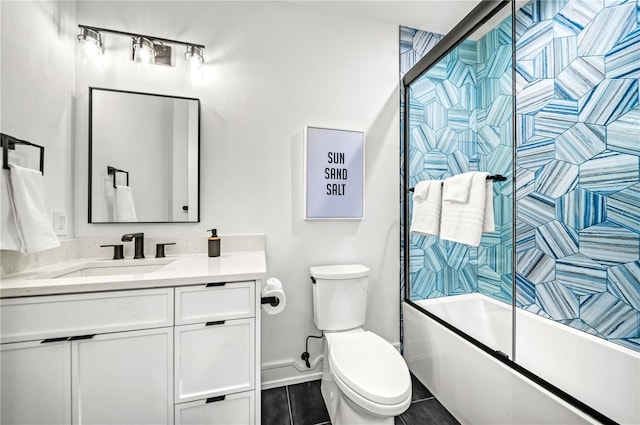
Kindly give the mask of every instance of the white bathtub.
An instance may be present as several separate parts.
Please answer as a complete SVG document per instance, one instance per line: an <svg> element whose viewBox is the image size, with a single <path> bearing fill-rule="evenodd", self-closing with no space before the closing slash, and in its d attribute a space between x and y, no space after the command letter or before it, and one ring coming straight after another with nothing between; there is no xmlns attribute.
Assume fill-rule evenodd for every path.
<svg viewBox="0 0 640 425"><path fill-rule="evenodd" d="M404 355L410 368L462 424L552 424L599 423L473 345L408 304L404 302ZM516 319L516 362L522 366L612 419L622 424L640 424L640 353L517 308ZM418 301L417 304L489 346L512 357L511 336L511 306L480 294L470 294L431 300Z"/></svg>

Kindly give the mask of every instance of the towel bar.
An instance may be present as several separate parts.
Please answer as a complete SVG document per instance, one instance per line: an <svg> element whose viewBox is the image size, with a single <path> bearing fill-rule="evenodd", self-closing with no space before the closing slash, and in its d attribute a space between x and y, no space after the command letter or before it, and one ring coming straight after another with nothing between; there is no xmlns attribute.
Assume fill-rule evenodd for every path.
<svg viewBox="0 0 640 425"><path fill-rule="evenodd" d="M498 174L496 175L491 175L486 177L486 180L501 181L506 181L507 179L508 178L502 175ZM410 193L411 192L414 192L414 188L412 187L408 189Z"/></svg>
<svg viewBox="0 0 640 425"><path fill-rule="evenodd" d="M114 167L110 166L107 166L107 171L108 175L112 175L113 177L113 187L115 190L116 186L116 173L118 172L125 173L126 175L126 185L129 186L129 172L124 170L118 169Z"/></svg>
<svg viewBox="0 0 640 425"><path fill-rule="evenodd" d="M44 174L44 146L38 145L27 141L21 140L6 134L0 132L0 145L2 146L3 154L3 169L9 169L8 160L8 150L14 150L16 144L20 144L35 147L40 149L40 160L39 169L42 174Z"/></svg>

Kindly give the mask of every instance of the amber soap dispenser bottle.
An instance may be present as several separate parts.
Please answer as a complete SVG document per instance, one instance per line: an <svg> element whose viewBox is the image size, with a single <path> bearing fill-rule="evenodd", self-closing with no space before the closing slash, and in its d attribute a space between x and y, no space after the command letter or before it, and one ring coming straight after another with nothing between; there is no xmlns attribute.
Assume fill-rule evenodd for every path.
<svg viewBox="0 0 640 425"><path fill-rule="evenodd" d="M220 237L217 236L217 229L213 228L215 229L206 230L211 232L211 236L208 239L208 257L216 257L220 256Z"/></svg>

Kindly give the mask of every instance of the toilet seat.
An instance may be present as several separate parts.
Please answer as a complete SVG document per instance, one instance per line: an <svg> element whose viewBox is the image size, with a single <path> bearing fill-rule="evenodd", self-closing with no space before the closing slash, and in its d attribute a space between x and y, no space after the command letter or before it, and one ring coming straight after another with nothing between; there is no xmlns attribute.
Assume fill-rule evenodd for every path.
<svg viewBox="0 0 640 425"><path fill-rule="evenodd" d="M389 343L374 333L368 332L357 332L339 333L331 335L329 349L329 365L334 376L336 383L351 400L365 409L376 414L385 416L401 414L411 402L411 381L407 366L399 352Z"/></svg>

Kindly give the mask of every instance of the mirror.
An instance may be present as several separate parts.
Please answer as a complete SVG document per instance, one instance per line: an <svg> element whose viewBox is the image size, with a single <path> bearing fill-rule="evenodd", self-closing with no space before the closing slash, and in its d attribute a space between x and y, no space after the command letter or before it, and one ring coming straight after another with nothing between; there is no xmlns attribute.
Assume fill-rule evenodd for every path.
<svg viewBox="0 0 640 425"><path fill-rule="evenodd" d="M91 87L89 95L89 223L137 222L142 223L199 222L199 131L200 103L199 99Z"/></svg>

